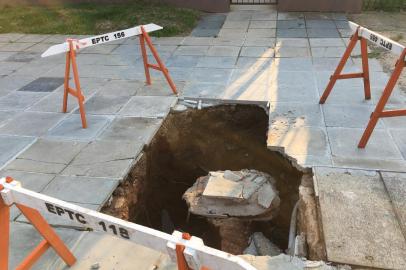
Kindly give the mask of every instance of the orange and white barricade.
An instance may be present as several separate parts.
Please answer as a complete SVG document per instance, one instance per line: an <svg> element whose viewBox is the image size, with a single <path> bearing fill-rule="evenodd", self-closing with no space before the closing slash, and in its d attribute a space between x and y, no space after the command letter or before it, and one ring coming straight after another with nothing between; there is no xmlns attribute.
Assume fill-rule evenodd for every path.
<svg viewBox="0 0 406 270"><path fill-rule="evenodd" d="M9 210L12 205L16 205L45 239L20 265L17 269L21 270L30 268L49 247L53 247L59 256L71 267L76 261L74 256L40 214L40 212L45 212L74 222L91 230L106 233L135 243L169 255L172 260L178 263L178 270L257 270L242 258L205 246L202 239L175 230L172 235L107 215L38 193L22 188L19 183L11 178L0 178L0 270L8 270L9 246Z"/></svg>
<svg viewBox="0 0 406 270"><path fill-rule="evenodd" d="M402 45L366 28L360 26L352 22L349 22L350 27L354 33L351 38L350 42L328 84L319 102L320 104L324 104L332 90L337 80L344 79L363 78L365 99L370 99L371 97L369 73L368 56L367 43L369 41L380 47L390 51L399 56L394 70L378 102L374 111L371 115L369 122L359 142L358 147L364 149L379 119L386 117L406 116L406 109L394 110L385 110L385 107L398 80L405 65L406 53L406 48ZM358 41L360 42L361 48L362 65L363 71L359 73L342 74L343 69Z"/></svg>
<svg viewBox="0 0 406 270"><path fill-rule="evenodd" d="M80 84L78 67L76 60L76 52L82 49L134 36L139 36L140 45L145 72L147 85L151 85L150 69L154 69L162 72L175 95L177 94L177 90L168 70L160 58L158 53L148 33L151 32L163 29L162 27L152 23L146 25L138 26L127 29L78 40L76 39L69 39L64 43L52 46L41 55L42 57L46 57L63 53L66 53L66 61L64 87L64 91L62 111L66 113L67 109L68 96L69 94L77 98L82 122L82 127L86 129L87 125L84 103L85 98L82 92ZM157 64L152 64L148 62L147 47L149 48ZM75 88L71 88L69 84L71 68L72 70Z"/></svg>

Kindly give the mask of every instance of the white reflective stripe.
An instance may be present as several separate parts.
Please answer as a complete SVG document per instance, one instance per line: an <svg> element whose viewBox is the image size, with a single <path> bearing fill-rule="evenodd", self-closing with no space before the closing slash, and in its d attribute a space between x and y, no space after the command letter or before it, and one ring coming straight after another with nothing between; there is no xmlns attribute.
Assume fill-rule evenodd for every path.
<svg viewBox="0 0 406 270"><path fill-rule="evenodd" d="M121 39L126 38L133 36L140 35L141 33L141 26L136 26L136 27L104 34L87 38L81 39L75 42L76 48L81 49L89 47L96 45L102 44ZM40 57L45 57L67 52L69 50L69 46L67 42L63 43L52 46L45 51ZM161 26L152 23L143 26L146 32L151 32L163 29Z"/></svg>
<svg viewBox="0 0 406 270"><path fill-rule="evenodd" d="M198 238L193 241L188 241L180 239L174 235L170 235L150 228L126 221L88 209L57 199L25 189L15 185L5 183L3 177L0 181L4 188L0 193L2 198L8 200L12 199L14 204L15 203L33 208L41 212L47 212L65 219L68 219L92 230L106 233L135 243L169 255L173 258L175 257L175 250L170 254L170 249L174 249L177 243L182 243L185 247L185 254L186 260L199 269L204 266L210 269L251 270L257 269L241 258L206 246Z"/></svg>
<svg viewBox="0 0 406 270"><path fill-rule="evenodd" d="M397 55L401 55L405 48L406 47L402 45L397 42L390 39L382 35L363 27L353 22L349 22L350 27L353 32L355 32L359 26L359 30L358 35L366 39L380 47L390 51Z"/></svg>

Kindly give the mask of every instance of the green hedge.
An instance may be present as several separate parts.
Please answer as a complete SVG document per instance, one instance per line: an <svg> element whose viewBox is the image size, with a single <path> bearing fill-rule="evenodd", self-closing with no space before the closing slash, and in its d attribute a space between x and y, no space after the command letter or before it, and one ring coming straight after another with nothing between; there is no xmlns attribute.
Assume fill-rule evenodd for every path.
<svg viewBox="0 0 406 270"><path fill-rule="evenodd" d="M393 11L398 11L406 8L406 0L364 0L363 3L363 9L366 10L374 10Z"/></svg>

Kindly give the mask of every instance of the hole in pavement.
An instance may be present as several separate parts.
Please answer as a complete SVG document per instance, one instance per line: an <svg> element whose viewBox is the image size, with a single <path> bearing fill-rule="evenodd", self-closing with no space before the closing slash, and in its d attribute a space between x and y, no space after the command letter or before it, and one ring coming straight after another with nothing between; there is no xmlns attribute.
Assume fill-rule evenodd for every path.
<svg viewBox="0 0 406 270"><path fill-rule="evenodd" d="M206 245L235 254L241 254L247 248L250 236L254 232L260 232L281 250L287 249L292 210L299 199L299 188L303 176L309 172L294 165L291 160L278 152L266 149L266 135L268 127L268 116L263 108L251 105L222 105L198 110L190 109L180 112L171 112L165 120L150 144L129 174L126 180L118 187L108 205L103 208L104 212L136 223L169 233L175 230L185 231L202 239ZM245 169L256 170L270 175L275 181L274 186L279 193L280 201L278 214L270 220L241 220L232 217L214 220L188 212L188 206L182 197L186 190L195 184L197 179L214 171L239 171ZM217 223L225 221L225 225L219 227Z"/></svg>

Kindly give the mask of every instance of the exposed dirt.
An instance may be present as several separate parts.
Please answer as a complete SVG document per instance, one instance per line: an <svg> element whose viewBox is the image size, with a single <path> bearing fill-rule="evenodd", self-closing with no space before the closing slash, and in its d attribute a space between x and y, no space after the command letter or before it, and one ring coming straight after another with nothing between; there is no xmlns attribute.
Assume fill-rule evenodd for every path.
<svg viewBox="0 0 406 270"><path fill-rule="evenodd" d="M311 175L310 171L297 167L292 161L281 154L267 149L266 144L266 135L268 127L268 116L263 108L257 106L241 105L211 107L200 110L187 110L183 112L173 112L167 118L140 160L127 178L114 193L112 199L102 211L109 214L169 233L175 230L185 231L203 239L206 245L239 255L248 246L248 238L252 232L259 231L283 250L287 248L291 214L294 206L299 199L299 187L303 176ZM214 222L188 213L187 205L182 199L182 195L199 177L207 175L209 171L227 170L253 169L267 173L274 177L281 201L279 215L270 221L237 222L238 226L233 226L233 221L226 223L232 226L217 226L225 222ZM321 244L319 240L313 237L313 243ZM299 228L299 232L308 228ZM317 251L312 253L319 257ZM318 215L314 210L311 214ZM317 216L312 219L317 220Z"/></svg>
<svg viewBox="0 0 406 270"><path fill-rule="evenodd" d="M400 12L365 12L361 14L356 14L350 15L350 19L355 22L365 27L382 34L387 37L404 45L406 45L406 11ZM398 57L385 50L372 46L369 47L373 50L370 56L377 58L382 64L385 72L389 73L393 71L396 61ZM404 93L406 93L406 72L403 72L399 80L399 85Z"/></svg>

